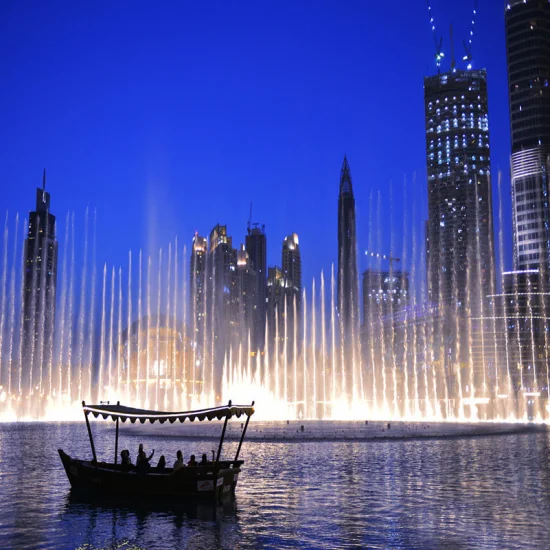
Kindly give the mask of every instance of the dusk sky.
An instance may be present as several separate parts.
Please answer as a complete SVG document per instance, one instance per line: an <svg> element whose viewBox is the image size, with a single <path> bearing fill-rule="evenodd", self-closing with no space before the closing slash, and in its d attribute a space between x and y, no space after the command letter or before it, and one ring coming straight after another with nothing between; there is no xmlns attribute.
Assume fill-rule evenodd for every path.
<svg viewBox="0 0 550 550"><path fill-rule="evenodd" d="M405 218L409 241L415 227L417 242L423 242L427 199L423 90L423 77L435 74L435 48L425 1L271 2L47 2L6 0L0 3L0 93L2 206L12 219L17 211L23 217L34 207L35 187L40 186L45 166L52 211L58 218L58 237L62 248L66 213L75 212L77 255L81 254L85 207L97 210L97 264L127 265L128 249L155 252L176 237L189 248L195 230L206 237L217 222L227 225L235 247L244 240L251 201L254 221L266 225L269 265L280 265L282 239L294 231L300 236L304 285L337 260L337 204L340 170L344 154L349 158L356 201L360 272L368 266L362 252L367 247L402 255L402 226ZM487 68L488 75L495 228L498 232L497 171L503 170L505 268L511 268L511 213L509 163L510 147L503 0L480 1L473 40L473 68ZM463 58L462 40L470 33L474 1L431 0L432 13L449 59L449 23L453 23L456 57ZM368 219L378 208L370 201L380 193L380 219Z"/></svg>

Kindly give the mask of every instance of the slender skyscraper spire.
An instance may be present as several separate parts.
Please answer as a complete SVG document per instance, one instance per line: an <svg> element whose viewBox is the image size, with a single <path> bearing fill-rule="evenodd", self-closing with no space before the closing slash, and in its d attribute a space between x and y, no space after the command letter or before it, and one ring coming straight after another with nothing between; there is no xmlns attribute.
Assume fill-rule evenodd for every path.
<svg viewBox="0 0 550 550"><path fill-rule="evenodd" d="M356 248L356 236L355 205L350 168L346 156L344 156L340 178L340 185L338 205L338 309L344 331L345 340L350 340L354 325L358 322L358 282Z"/></svg>

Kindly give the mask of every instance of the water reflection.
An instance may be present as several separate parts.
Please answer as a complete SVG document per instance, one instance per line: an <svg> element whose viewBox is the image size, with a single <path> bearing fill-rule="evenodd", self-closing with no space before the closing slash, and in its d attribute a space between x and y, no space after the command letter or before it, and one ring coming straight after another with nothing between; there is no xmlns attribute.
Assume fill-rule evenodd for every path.
<svg viewBox="0 0 550 550"><path fill-rule="evenodd" d="M238 535L237 524L237 504L235 498L227 498L220 501L184 502L173 500L164 502L160 500L148 501L124 498L112 499L88 495L71 489L66 496L62 515L64 523L78 525L84 534L84 540L93 542L98 547L118 545L136 544L145 548L180 547L188 544L190 539L199 538L201 547L214 548L225 546L234 547ZM209 529L203 529L207 524Z"/></svg>
<svg viewBox="0 0 550 550"><path fill-rule="evenodd" d="M59 446L76 456L89 457L90 446L81 424L0 424L0 548L246 548L276 547L337 548L548 547L550 507L550 439L547 433L440 440L350 442L249 442L242 448L245 465L234 498L218 503L146 502L84 498L70 489L56 451ZM171 457L179 447L187 454L210 448L211 440L184 440L149 436L146 446ZM110 456L114 431L99 424L93 426L97 446ZM123 434L124 447L136 449L139 439L133 434Z"/></svg>

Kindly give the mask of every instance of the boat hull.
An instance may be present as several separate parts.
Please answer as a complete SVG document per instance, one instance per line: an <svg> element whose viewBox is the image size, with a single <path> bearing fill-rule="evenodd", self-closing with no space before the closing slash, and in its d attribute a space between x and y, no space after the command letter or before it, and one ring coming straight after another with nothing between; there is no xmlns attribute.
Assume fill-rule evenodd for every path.
<svg viewBox="0 0 550 550"><path fill-rule="evenodd" d="M121 497L135 496L164 497L211 498L234 493L240 470L241 460L234 464L221 462L217 465L213 465L182 468L176 472L169 470L165 473L157 473L153 467L148 473L138 473L135 469L129 470L117 465L74 459L59 449L58 451L68 479L74 490L91 492L97 494Z"/></svg>

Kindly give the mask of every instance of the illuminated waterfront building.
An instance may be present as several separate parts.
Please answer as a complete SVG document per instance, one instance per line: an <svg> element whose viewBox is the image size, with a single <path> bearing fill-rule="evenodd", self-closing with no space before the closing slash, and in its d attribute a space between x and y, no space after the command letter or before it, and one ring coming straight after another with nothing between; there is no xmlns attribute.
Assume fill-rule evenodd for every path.
<svg viewBox="0 0 550 550"><path fill-rule="evenodd" d="M505 16L512 150L512 187L514 266L516 270L544 269L547 273L550 266L550 215L549 196L550 142L550 2L546 0L509 0L506 5Z"/></svg>
<svg viewBox="0 0 550 550"><path fill-rule="evenodd" d="M266 308L269 344L271 347L276 344L279 349L283 338L284 328L284 312L287 289L285 282L286 281L282 269L276 266L269 266L268 273L266 291Z"/></svg>
<svg viewBox="0 0 550 550"><path fill-rule="evenodd" d="M301 259L298 235L294 233L284 238L282 249L282 271L287 285L297 297L298 306L301 302L301 292L302 288L301 271Z"/></svg>
<svg viewBox="0 0 550 550"><path fill-rule="evenodd" d="M50 377L52 363L56 300L58 245L56 238L56 218L50 211L50 195L46 190L46 174L44 169L43 186L36 190L36 210L29 213L28 233L24 246L24 265L23 282L24 286L23 305L22 364L26 366L23 370L22 389L26 392L35 392L43 393L53 381Z"/></svg>
<svg viewBox="0 0 550 550"><path fill-rule="evenodd" d="M294 340L295 332L299 342L301 338L301 331L300 322L302 318L302 270L301 255L298 235L295 232L283 239L282 252L282 267L286 313L287 319L287 348L290 354ZM278 315L284 314L284 308ZM296 322L296 330L294 326Z"/></svg>
<svg viewBox="0 0 550 550"><path fill-rule="evenodd" d="M373 269L368 269L363 272L362 289L363 301L362 350L370 374L369 385L376 383L372 380L373 369L380 374L382 368L390 371L396 363L395 358L400 358L399 366L395 370L400 373L407 367L406 357L402 357L403 343L403 330L399 330L400 312L407 306L409 299L409 273L400 271L384 271ZM383 388L379 388L381 392Z"/></svg>
<svg viewBox="0 0 550 550"><path fill-rule="evenodd" d="M192 245L190 268L190 312L193 335L192 337L195 342L202 343L204 340L204 330L206 319L206 288L207 266L207 255L208 247L206 238L202 237L195 233Z"/></svg>
<svg viewBox="0 0 550 550"><path fill-rule="evenodd" d="M427 258L428 282L428 296L442 320L434 329L431 345L434 351L433 364L440 365L444 362L444 370L449 388L452 384L452 364L470 364L471 318L484 318L488 304L486 296L494 291L494 258L487 87L486 70L459 70L454 68L449 72L425 78L424 84L428 189ZM473 376L483 378L483 365L476 364ZM484 385L476 380L470 380L468 385L463 376L462 385L471 387Z"/></svg>
<svg viewBox="0 0 550 550"><path fill-rule="evenodd" d="M546 290L541 271L536 269L505 272L502 280L503 292L493 297L504 317L507 330L500 334L499 347L506 349L506 358L507 366L515 392L541 392L547 397L548 375L548 364L550 348L550 293Z"/></svg>
<svg viewBox="0 0 550 550"><path fill-rule="evenodd" d="M129 396L141 400L147 399L151 406L165 402L165 400L174 401L174 395L185 404L186 399L200 394L203 388L203 375L201 364L193 365L192 345L185 335L184 328L175 318L153 317L145 317L135 321L121 335L118 352L120 360L121 370L120 376L117 377L115 372L111 373L116 384L129 386Z"/></svg>
<svg viewBox="0 0 550 550"><path fill-rule="evenodd" d="M409 274L401 271L383 271L368 269L363 272L363 317L365 320L388 315L399 310L408 303L409 295Z"/></svg>
<svg viewBox="0 0 550 550"><path fill-rule="evenodd" d="M239 249L233 251L234 261L230 271L230 308L228 321L231 331L231 342L236 348L240 344L248 344L248 339L250 335L252 349L257 349L252 340L255 316L257 281L256 274L244 245L242 243Z"/></svg>
<svg viewBox="0 0 550 550"><path fill-rule="evenodd" d="M456 70L425 78L426 149L428 184L428 269L429 294L432 302L448 304L458 301L460 308L466 307L467 295L472 287L488 289L493 277L493 247L488 110L486 72L482 70ZM481 305L480 295L470 296L470 307L478 309Z"/></svg>

